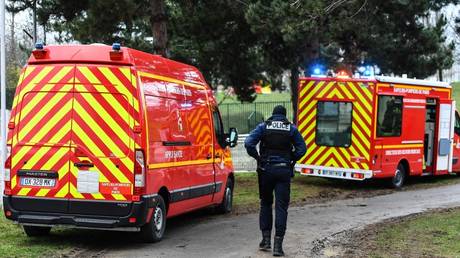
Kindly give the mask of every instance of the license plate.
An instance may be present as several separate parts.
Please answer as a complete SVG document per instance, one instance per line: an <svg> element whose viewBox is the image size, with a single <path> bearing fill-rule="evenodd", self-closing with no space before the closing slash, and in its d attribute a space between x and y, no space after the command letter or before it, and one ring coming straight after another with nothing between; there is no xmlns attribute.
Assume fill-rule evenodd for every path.
<svg viewBox="0 0 460 258"><path fill-rule="evenodd" d="M324 175L335 176L341 176L341 172L333 171L324 170L323 173Z"/></svg>
<svg viewBox="0 0 460 258"><path fill-rule="evenodd" d="M55 179L43 178L24 177L23 177L21 179L21 185L24 186L44 187L54 187L56 182L56 180Z"/></svg>

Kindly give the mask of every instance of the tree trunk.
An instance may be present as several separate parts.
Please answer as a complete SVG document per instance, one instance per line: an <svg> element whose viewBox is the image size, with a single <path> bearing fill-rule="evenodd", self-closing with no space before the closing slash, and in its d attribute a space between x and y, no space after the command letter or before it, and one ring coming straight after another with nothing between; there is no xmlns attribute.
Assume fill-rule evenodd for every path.
<svg viewBox="0 0 460 258"><path fill-rule="evenodd" d="M150 20L153 38L153 47L154 53L167 57L168 56L167 45L168 40L167 29L167 18L166 11L165 0L150 0L151 15Z"/></svg>
<svg viewBox="0 0 460 258"><path fill-rule="evenodd" d="M293 111L293 123L297 123L297 119L298 101L297 103L298 97L298 84L299 74L299 70L297 66L293 66L295 67L292 67L290 73L291 71L290 81L291 79L291 99Z"/></svg>
<svg viewBox="0 0 460 258"><path fill-rule="evenodd" d="M438 69L438 71L439 81L443 81L443 70L442 69Z"/></svg>

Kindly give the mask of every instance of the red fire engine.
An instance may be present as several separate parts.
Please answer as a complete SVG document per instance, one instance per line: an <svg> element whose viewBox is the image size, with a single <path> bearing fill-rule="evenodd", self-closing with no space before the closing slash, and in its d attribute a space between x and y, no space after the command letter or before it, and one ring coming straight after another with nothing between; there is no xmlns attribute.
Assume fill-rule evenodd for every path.
<svg viewBox="0 0 460 258"><path fill-rule="evenodd" d="M4 209L7 218L22 224L27 235L46 235L54 225L65 225L86 228L132 231L140 231L147 242L159 241L163 236L166 218L214 204L223 212L229 212L232 206L233 168L229 147L236 146L237 132L233 128L228 135L224 133L218 108L210 88L197 68L114 44L113 47L101 45L47 46L38 45L22 72L14 99L9 127L8 147L11 153L6 162Z"/></svg>
<svg viewBox="0 0 460 258"><path fill-rule="evenodd" d="M301 78L299 82L298 114L298 127L307 144L307 154L296 164L296 169L305 175L354 180L361 180L373 178L391 178L391 182L394 187L401 187L408 176L442 175L454 172L460 172L460 164L458 160L460 153L460 124L459 117L455 110L455 102L452 97L452 90L448 83L401 78L383 77L368 79L336 78Z"/></svg>

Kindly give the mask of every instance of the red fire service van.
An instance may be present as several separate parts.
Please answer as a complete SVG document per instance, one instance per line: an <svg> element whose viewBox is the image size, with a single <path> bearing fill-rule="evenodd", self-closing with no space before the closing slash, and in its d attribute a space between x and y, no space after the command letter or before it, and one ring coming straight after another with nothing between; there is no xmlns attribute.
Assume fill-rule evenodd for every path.
<svg viewBox="0 0 460 258"><path fill-rule="evenodd" d="M355 180L361 180L373 178L391 178L392 187L401 187L408 176L442 175L453 172L460 172L460 165L458 161L460 154L460 122L455 110L455 102L452 98L452 88L446 83L402 78L377 77L370 79L332 78L301 78L299 82L298 115L298 127L306 142L307 152L295 167L304 175Z"/></svg>
<svg viewBox="0 0 460 258"><path fill-rule="evenodd" d="M106 45L44 46L38 43L21 75L14 99L9 129L8 145L10 153L5 165L7 170L4 197L4 211L7 218L22 225L27 235L32 236L47 234L53 225L65 225L83 228L130 231L138 231L146 242L160 241L164 234L166 218L204 207L214 205L222 212L229 212L232 207L232 194L234 183L232 160L229 147L236 146L238 132L233 128L225 135L217 105L210 88L199 71L194 67L115 44L111 47Z"/></svg>

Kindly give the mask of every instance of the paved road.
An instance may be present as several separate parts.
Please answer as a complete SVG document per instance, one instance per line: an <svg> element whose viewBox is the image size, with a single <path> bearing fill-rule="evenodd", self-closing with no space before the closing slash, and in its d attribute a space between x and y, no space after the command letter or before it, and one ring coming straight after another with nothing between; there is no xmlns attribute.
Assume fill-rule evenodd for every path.
<svg viewBox="0 0 460 258"><path fill-rule="evenodd" d="M416 213L432 208L443 208L460 206L460 185L453 185L437 188L422 190L397 192L389 195L366 198L360 198L294 208L290 209L288 231L285 242L285 250L288 257L310 257L313 241L330 236L341 231L357 228L389 218ZM259 252L256 248L260 239L257 214L243 215L245 216L213 217L197 214L190 218L182 217L171 221L168 226L166 237L162 242L150 245L135 243L124 244L122 241L107 249L102 253L102 257L272 257L270 253Z"/></svg>

